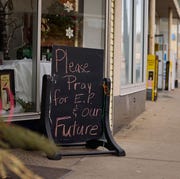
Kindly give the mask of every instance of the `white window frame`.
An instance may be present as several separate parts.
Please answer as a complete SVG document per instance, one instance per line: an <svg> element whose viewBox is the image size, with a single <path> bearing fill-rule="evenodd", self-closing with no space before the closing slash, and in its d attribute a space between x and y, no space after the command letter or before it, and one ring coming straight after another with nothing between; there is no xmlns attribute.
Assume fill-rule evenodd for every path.
<svg viewBox="0 0 180 179"><path fill-rule="evenodd" d="M142 79L143 82L139 83L135 83L126 85L121 85L120 88L120 94L121 96L137 92L142 91L144 91L146 88L146 67L147 51L147 42L148 26L148 0L145 0L143 6L144 11L143 14L144 19L143 20L143 45L142 49L143 53L143 58L142 71L143 74ZM132 81L134 82L135 78L135 67L133 64L133 77ZM132 63L135 63L133 59L135 58L133 56ZM134 42L133 41L133 46L134 46ZM134 47L132 48L134 51Z"/></svg>

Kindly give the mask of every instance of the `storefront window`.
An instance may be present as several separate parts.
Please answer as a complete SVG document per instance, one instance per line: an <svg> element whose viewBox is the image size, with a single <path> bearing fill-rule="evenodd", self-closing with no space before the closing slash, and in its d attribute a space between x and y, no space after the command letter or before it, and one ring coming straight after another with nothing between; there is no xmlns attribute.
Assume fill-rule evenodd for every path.
<svg viewBox="0 0 180 179"><path fill-rule="evenodd" d="M97 0L68 0L70 1L64 0L42 0L42 21L41 34L42 56L42 60L50 60L49 49L52 45L60 45L73 46L93 48L104 49L104 38L105 16L105 1L103 0L95 1Z"/></svg>
<svg viewBox="0 0 180 179"><path fill-rule="evenodd" d="M143 81L144 57L143 59L144 40L143 42L144 34L144 15L143 17L144 11L144 1L142 0L123 0L122 3L122 27L121 31L122 35L122 40L121 44L122 49L121 70L121 85L124 86L129 84L142 83Z"/></svg>
<svg viewBox="0 0 180 179"><path fill-rule="evenodd" d="M142 74L143 68L143 0L135 0L135 16L134 23L135 21L134 28L134 55L135 73L135 77L134 81L137 83L142 82L142 80L143 72Z"/></svg>
<svg viewBox="0 0 180 179"><path fill-rule="evenodd" d="M105 44L105 7L106 1L104 0L54 0L42 0L42 5L39 0L0 0L0 79L0 107L2 105L2 113L6 115L12 114L18 121L23 115L27 119L35 119L31 116L38 116L40 111L40 102L42 87L42 78L44 74L51 74L52 46L55 45L62 45L75 47L79 47L100 49L104 49ZM41 20L39 15L37 14L41 12Z"/></svg>
<svg viewBox="0 0 180 179"><path fill-rule="evenodd" d="M0 0L0 64L0 95L2 106L2 113L4 114L15 113L34 112L35 110L36 101L33 97L35 93L34 86L36 81L32 77L34 70L32 67L36 60L32 57L35 56L36 50L33 42L36 41L35 35L37 31L35 24L35 20L37 9L37 2L34 0L23 0L23 2L20 0L12 1L14 0ZM12 93L13 96L9 95ZM12 103L12 98L14 100Z"/></svg>
<svg viewBox="0 0 180 179"><path fill-rule="evenodd" d="M132 46L132 23L131 25L132 19L132 5L131 0L122 1L122 9L123 7L122 14L122 51L121 69L121 84L123 85L132 83Z"/></svg>

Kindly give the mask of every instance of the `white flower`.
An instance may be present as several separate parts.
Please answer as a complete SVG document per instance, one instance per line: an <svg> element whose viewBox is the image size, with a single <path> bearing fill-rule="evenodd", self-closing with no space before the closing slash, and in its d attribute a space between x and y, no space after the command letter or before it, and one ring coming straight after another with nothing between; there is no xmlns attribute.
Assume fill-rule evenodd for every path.
<svg viewBox="0 0 180 179"><path fill-rule="evenodd" d="M67 12L69 12L73 10L73 4L68 1L65 3L64 2L64 7Z"/></svg>
<svg viewBox="0 0 180 179"><path fill-rule="evenodd" d="M73 28L72 30L70 26L67 30L66 28L66 35L69 39L74 36L73 32Z"/></svg>

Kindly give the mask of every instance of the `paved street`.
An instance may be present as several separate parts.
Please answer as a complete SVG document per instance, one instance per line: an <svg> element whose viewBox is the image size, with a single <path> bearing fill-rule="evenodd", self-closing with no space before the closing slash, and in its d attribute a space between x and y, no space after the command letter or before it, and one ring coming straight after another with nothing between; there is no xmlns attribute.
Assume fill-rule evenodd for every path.
<svg viewBox="0 0 180 179"><path fill-rule="evenodd" d="M49 167L59 169L66 169L63 175L58 175L53 178L76 179L117 179L169 179L180 179L180 101L180 89L175 89L174 91L168 92L167 91L159 92L158 101L156 102L146 101L146 111L138 117L128 126L127 126L115 135L115 139L126 152L126 157L119 157L110 155L102 156L92 156L70 157L63 157L63 159L56 161L49 160L44 156L38 152L14 150L13 152L23 160L28 165ZM47 168L46 172L48 172Z"/></svg>

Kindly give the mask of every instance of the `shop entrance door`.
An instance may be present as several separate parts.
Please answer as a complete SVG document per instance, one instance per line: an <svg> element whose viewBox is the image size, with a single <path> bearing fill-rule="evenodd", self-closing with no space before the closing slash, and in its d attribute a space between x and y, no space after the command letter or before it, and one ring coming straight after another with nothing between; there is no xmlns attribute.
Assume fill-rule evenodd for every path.
<svg viewBox="0 0 180 179"><path fill-rule="evenodd" d="M158 66L158 90L164 90L165 86L165 77L166 61L165 54L164 49L165 51L164 46L165 48L164 41L164 35L162 34L156 34L155 37L155 43L156 41L155 48L155 54L158 58L159 63Z"/></svg>

